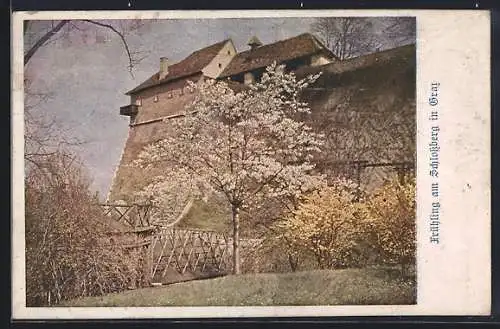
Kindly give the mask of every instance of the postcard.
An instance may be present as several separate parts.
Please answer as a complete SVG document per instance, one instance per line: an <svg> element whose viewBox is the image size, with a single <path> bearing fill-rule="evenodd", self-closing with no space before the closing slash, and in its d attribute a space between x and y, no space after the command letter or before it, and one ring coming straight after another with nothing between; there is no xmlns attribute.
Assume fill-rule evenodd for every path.
<svg viewBox="0 0 500 329"><path fill-rule="evenodd" d="M490 175L490 13L484 10L305 10L257 11L175 11L17 12L13 13L12 122L13 131L12 310L14 319L288 317L375 315L489 315L491 306Z"/></svg>

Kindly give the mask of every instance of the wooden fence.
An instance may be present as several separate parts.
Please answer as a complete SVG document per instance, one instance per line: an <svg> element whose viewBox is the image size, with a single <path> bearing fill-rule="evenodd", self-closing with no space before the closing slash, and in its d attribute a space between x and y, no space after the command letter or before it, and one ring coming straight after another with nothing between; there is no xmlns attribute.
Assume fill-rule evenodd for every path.
<svg viewBox="0 0 500 329"><path fill-rule="evenodd" d="M119 223L127 229L119 234L134 234L136 243L123 247L130 248L147 248L147 261L146 270L151 281L157 283L169 283L223 275L229 273L232 268L231 256L232 252L232 241L226 234L213 231L208 231L193 229L181 229L156 225L151 220L152 208L148 205L132 204L128 205L120 204L100 204L106 216Z"/></svg>
<svg viewBox="0 0 500 329"><path fill-rule="evenodd" d="M106 203L100 205L103 210L105 215L122 224L134 228L143 227L147 227L151 226L150 217L152 206L148 204L112 204Z"/></svg>
<svg viewBox="0 0 500 329"><path fill-rule="evenodd" d="M229 237L222 233L210 231L165 228L158 230L152 238L150 249L151 272L150 275L154 282L168 283L172 282L190 280L190 279L212 277L227 274L231 269L231 247L232 241Z"/></svg>

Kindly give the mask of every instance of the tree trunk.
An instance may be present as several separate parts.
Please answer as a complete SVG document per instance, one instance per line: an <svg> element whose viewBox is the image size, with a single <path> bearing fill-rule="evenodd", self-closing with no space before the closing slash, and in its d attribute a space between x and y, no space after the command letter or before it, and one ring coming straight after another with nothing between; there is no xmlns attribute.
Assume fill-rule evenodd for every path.
<svg viewBox="0 0 500 329"><path fill-rule="evenodd" d="M288 259L290 267L292 272L296 272L298 265L298 259L293 257L293 255L292 254L288 254Z"/></svg>
<svg viewBox="0 0 500 329"><path fill-rule="evenodd" d="M241 273L240 269L239 238L239 207L233 205L232 208L233 233L233 274L237 275Z"/></svg>

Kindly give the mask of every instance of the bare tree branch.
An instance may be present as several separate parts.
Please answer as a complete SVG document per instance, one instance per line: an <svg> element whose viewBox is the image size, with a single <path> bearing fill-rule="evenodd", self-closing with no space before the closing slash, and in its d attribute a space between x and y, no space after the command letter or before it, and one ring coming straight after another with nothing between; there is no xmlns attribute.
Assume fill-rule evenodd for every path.
<svg viewBox="0 0 500 329"><path fill-rule="evenodd" d="M39 39L37 41L25 54L24 57L24 65L26 65L32 57L38 50L41 47L57 33L70 21L67 20L62 20L55 26L46 33ZM26 33L27 27L30 25L26 24L24 26L25 28L25 32L23 33Z"/></svg>
<svg viewBox="0 0 500 329"><path fill-rule="evenodd" d="M392 17L387 19L388 24L384 30L383 33L395 43L400 44L415 42L416 34L416 19L413 17Z"/></svg>
<svg viewBox="0 0 500 329"><path fill-rule="evenodd" d="M318 34L328 48L341 60L356 56L376 50L380 46L379 41L372 37L372 24L367 18L351 17L322 17L317 19L311 26L312 31Z"/></svg>
<svg viewBox="0 0 500 329"><path fill-rule="evenodd" d="M311 30L317 35L334 54L342 60L385 49L400 46L411 42L415 40L416 32L415 18L411 17L387 17L378 19L361 17L321 17L316 19L311 26Z"/></svg>
<svg viewBox="0 0 500 329"><path fill-rule="evenodd" d="M46 102L51 97L51 93L44 91L34 91L30 85L30 78L25 78L25 157L28 167L33 167L32 164L36 167L35 161L42 161L45 156L53 154L54 151L82 145L84 143L76 138L68 138L72 135L67 131L63 131L54 118L49 118L45 112L35 110L42 104ZM62 20L58 21L42 22L38 25L31 21L23 21L25 41L27 50L24 55L24 65L26 66L38 50L64 37L69 37L71 32L87 33L89 27L94 26L101 30L106 29L110 30L115 34L119 36L125 50L128 60L128 71L132 75L132 67L145 57L137 56L142 53L131 51L124 34L128 27L119 25L116 27L106 22L90 20ZM142 22L139 22L130 27L130 30L136 30L142 26ZM32 43L30 38L34 38Z"/></svg>
<svg viewBox="0 0 500 329"><path fill-rule="evenodd" d="M83 20L86 22L109 29L119 36L121 40L129 60L129 66L128 68L130 73L132 74L132 70L134 65L137 61L138 60L134 60L132 54L130 50L127 42L123 34L119 31L113 26L109 24L107 24L92 20Z"/></svg>
<svg viewBox="0 0 500 329"><path fill-rule="evenodd" d="M126 39L127 28L121 25L121 21L118 28L110 24L104 22L86 19L88 20L64 20L60 21L56 24L52 23L48 30L40 37L36 41L25 54L24 59L24 66L28 63L34 54L43 46L45 46L56 40L58 40L53 37L60 32L63 27L68 27L69 29L65 32L65 36L72 29L79 31L83 33L86 32L84 28L75 24L78 22L86 23L110 30L120 38L128 59L128 70L131 75L133 67L148 55L140 56L143 52L135 51L135 52L131 50ZM128 32L137 30L143 26L143 22L139 21L137 23L133 22L128 29ZM32 22L28 21L24 21L24 35L27 36L32 25Z"/></svg>

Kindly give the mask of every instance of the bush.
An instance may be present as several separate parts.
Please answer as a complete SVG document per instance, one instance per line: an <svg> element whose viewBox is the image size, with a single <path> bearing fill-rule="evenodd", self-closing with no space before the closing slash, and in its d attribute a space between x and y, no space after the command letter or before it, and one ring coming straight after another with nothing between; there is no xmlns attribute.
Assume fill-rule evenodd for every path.
<svg viewBox="0 0 500 329"><path fill-rule="evenodd" d="M26 294L28 306L36 306L53 305L65 300L83 296L94 296L124 290L131 286L141 285L142 279L141 251L128 251L122 248L121 244L132 242L132 238L123 237L120 233L121 228L104 216L97 199L89 190L89 181L84 174L81 167L70 154L59 152L37 162L37 166L27 170L25 182L25 193L26 211L25 215L26 235Z"/></svg>
<svg viewBox="0 0 500 329"><path fill-rule="evenodd" d="M270 235L263 239L261 244L249 251L244 252L252 256L248 261L243 263L243 273L285 273L301 271L314 270L319 268L316 259L312 253L306 250L299 249L298 247L284 240L282 235L275 233Z"/></svg>
<svg viewBox="0 0 500 329"><path fill-rule="evenodd" d="M404 182L397 179L393 179L389 181L370 195L364 204L369 226L375 237L376 243L384 257L384 260L389 263L396 263L402 266L403 273L407 271L407 266L414 263L416 248L416 184L414 177L407 177Z"/></svg>
<svg viewBox="0 0 500 329"><path fill-rule="evenodd" d="M282 251L280 258L282 264L286 263L287 255L292 271L298 268L309 269L311 265L303 267L312 256L320 269L331 268L357 267L376 264L400 264L403 275L407 274L409 266L414 265L416 248L415 197L415 178L407 178L404 182L394 179L388 181L381 187L370 193L363 193L358 200L355 187L350 181L338 180L332 185L305 198L298 208L274 226L272 232L265 241L267 243L268 255L277 254L277 250Z"/></svg>
<svg viewBox="0 0 500 329"><path fill-rule="evenodd" d="M305 198L298 208L277 225L277 231L281 233L277 238L288 243L290 248L290 254L297 257L306 254L312 254L316 260L318 267L322 269L331 268L340 268L360 266L366 262L366 256L363 251L362 242L366 229L362 215L362 209L356 199L356 193L354 185L348 181L338 181L337 183Z"/></svg>

